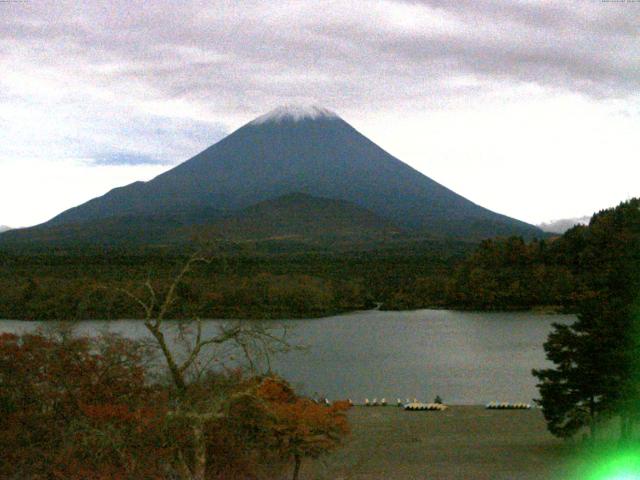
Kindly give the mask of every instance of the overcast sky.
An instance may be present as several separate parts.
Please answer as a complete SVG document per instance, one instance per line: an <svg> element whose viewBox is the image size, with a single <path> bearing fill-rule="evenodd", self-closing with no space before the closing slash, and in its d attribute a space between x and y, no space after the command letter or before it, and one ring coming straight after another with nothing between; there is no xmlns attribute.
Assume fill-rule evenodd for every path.
<svg viewBox="0 0 640 480"><path fill-rule="evenodd" d="M136 180L146 180L183 161L259 115L283 103L314 103L330 108L383 148L428 176L487 208L533 223L588 214L640 194L640 1L565 0L556 2L467 0L435 1L224 1L178 2L174 0L4 1L0 1L0 224L23 226L39 223L72 206Z"/></svg>

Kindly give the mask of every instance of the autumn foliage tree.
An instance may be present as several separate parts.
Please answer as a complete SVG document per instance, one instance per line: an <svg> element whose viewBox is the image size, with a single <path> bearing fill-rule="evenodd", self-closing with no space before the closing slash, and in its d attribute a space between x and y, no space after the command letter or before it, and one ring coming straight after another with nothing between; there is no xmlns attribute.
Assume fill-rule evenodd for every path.
<svg viewBox="0 0 640 480"><path fill-rule="evenodd" d="M294 479L298 476L302 459L317 457L339 446L349 430L345 414L348 404L339 402L329 407L297 396L287 383L276 377L244 376L240 370L223 373L211 372L188 385L178 412L176 408L174 388L171 384L149 382L144 344L114 336L106 336L93 339L68 335L25 335L1 334L0 342L0 479L159 479L196 478L195 473L205 479L278 478L286 464L294 463ZM202 465L202 470L190 471L193 465ZM198 461L196 455L205 455L204 461Z"/></svg>
<svg viewBox="0 0 640 480"><path fill-rule="evenodd" d="M307 398L298 398L288 384L281 379L270 377L263 380L257 389L257 397L263 401L265 410L268 416L269 442L282 458L294 460L293 480L297 480L303 458L316 458L338 447L349 432L349 428L345 413L351 405L346 401L336 402L330 406L319 404Z"/></svg>
<svg viewBox="0 0 640 480"><path fill-rule="evenodd" d="M0 452L0 478L70 478L103 479L110 478L160 478L164 457L161 422L165 410L163 393L146 384L140 344L117 337L103 336L96 341L68 336L23 335L1 334L0 339Z"/></svg>

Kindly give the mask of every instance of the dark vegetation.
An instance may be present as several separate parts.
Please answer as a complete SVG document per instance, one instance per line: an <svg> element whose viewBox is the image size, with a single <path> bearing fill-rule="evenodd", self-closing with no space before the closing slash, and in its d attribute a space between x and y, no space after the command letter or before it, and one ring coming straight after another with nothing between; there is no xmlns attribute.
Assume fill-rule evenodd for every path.
<svg viewBox="0 0 640 480"><path fill-rule="evenodd" d="M178 300L169 313L172 318L229 318L233 317L276 318L318 316L349 310L373 308L375 303L392 299L396 293L410 288L417 278L445 278L453 266L473 246L462 242L457 244L426 244L401 249L342 252L331 251L275 253L282 245L257 246L245 244L222 247L209 263L198 266L187 282L181 283L178 289ZM179 251L164 252L142 251L131 253L123 251L88 252L84 250L50 253L0 253L0 318L37 319L138 318L142 313L121 294L122 289L138 289L150 277L159 291L164 291L187 256Z"/></svg>
<svg viewBox="0 0 640 480"><path fill-rule="evenodd" d="M480 310L519 310L542 308L576 313L580 301L590 295L593 273L599 266L588 246L594 227L576 226L560 237L526 242L520 237L485 240L479 244L457 241L379 239L368 243L333 242L326 239L311 243L291 238L217 243L210 263L198 267L188 282L179 285L177 301L168 314L173 318L285 318L321 316L352 310L373 308L377 304L386 309L446 308ZM137 318L141 313L121 294L122 290L139 288L148 277L159 291L166 289L177 268L189 256L185 247L107 247L103 249L71 246L46 250L36 245L0 250L0 318L23 319L95 319Z"/></svg>

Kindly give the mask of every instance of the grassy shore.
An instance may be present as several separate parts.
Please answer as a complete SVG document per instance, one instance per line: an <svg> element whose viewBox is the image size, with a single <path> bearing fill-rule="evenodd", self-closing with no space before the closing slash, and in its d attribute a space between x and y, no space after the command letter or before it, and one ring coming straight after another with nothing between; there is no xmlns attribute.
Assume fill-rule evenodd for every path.
<svg viewBox="0 0 640 480"><path fill-rule="evenodd" d="M364 480L393 479L522 480L572 479L569 468L572 447L548 434L540 410L486 410L480 406L454 406L443 412L408 412L396 407L354 407L349 414L353 432L346 446L327 457L302 466L302 479Z"/></svg>

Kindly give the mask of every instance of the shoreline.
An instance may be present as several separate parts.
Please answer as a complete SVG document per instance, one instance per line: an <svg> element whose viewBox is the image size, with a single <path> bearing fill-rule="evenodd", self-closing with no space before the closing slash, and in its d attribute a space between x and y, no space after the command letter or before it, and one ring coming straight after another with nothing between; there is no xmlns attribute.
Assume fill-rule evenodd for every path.
<svg viewBox="0 0 640 480"><path fill-rule="evenodd" d="M492 314L525 313L542 316L549 315L575 315L576 312L563 310L557 306L538 306L525 309L488 309L484 310L460 308L453 308L440 306L436 307L397 309L385 309L383 303L374 308L345 310L333 310L325 312L312 313L308 315L293 315L280 317L262 316L221 316L213 318L201 318L202 321L269 321L312 320L360 314L371 312L399 312L444 311L464 313ZM108 319L100 318L66 319L26 319L20 318L0 319L0 321L31 322L67 322L71 323L88 321L95 322L128 321L144 321L143 317L115 318ZM167 321L196 321L197 319L166 318Z"/></svg>

